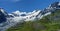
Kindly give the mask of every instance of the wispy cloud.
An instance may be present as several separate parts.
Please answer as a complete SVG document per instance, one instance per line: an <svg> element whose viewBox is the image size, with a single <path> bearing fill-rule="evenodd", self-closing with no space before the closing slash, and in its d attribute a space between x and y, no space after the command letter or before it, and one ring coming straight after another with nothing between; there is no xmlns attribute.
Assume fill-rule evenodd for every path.
<svg viewBox="0 0 60 31"><path fill-rule="evenodd" d="M13 2L18 2L22 0L9 0Z"/></svg>
<svg viewBox="0 0 60 31"><path fill-rule="evenodd" d="M18 2L22 0L20 0L0 0L0 2Z"/></svg>

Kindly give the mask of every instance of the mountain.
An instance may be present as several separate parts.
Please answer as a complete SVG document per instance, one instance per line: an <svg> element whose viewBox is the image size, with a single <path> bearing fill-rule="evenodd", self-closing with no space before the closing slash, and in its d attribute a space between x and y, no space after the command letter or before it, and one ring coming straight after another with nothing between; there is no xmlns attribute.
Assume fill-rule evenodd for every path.
<svg viewBox="0 0 60 31"><path fill-rule="evenodd" d="M28 12L19 12L21 11L11 12L13 13L9 14L10 16L15 18L16 17L25 19L25 21L32 20L33 20L37 17L39 17L37 15L42 11L40 10L37 11L36 9L35 11L31 12L26 13Z"/></svg>
<svg viewBox="0 0 60 31"><path fill-rule="evenodd" d="M50 7L48 7L43 10L35 10L32 12L27 12L29 13L25 12L21 12L17 10L17 11L10 13L5 12L1 7L0 10L0 31L4 31L10 27L12 26L16 26L14 25L21 23L19 24L30 21L35 21L39 20L42 21L40 20L44 21L45 23L44 19L45 21L47 19L52 20L53 17L55 21L56 18L56 20L59 19L59 15L58 15L60 11L60 2L56 2L50 5L48 6ZM55 13L56 15L57 16L54 15ZM57 12L57 13L56 14L56 12ZM46 16L46 19L45 18ZM44 20L42 20L42 19L43 19Z"/></svg>
<svg viewBox="0 0 60 31"><path fill-rule="evenodd" d="M2 9L0 7L0 23L7 21L6 20L7 13Z"/></svg>
<svg viewBox="0 0 60 31"><path fill-rule="evenodd" d="M43 11L40 11L38 10L38 11L35 11L35 13L32 14L32 16L36 17L34 18L34 19L32 19L32 21L29 20L29 21L27 21L22 24L17 24L17 25L8 29L7 31L60 31L60 2L56 2L50 5L49 6L48 8L46 8ZM29 17L30 19L31 13ZM37 12L37 15L35 13ZM36 19L39 19L39 20L36 20ZM34 16L33 14L35 14ZM35 19L35 18L37 18ZM39 13L38 12L39 12ZM32 17L33 18L33 17ZM28 19L28 18L27 19ZM35 20L36 20L36 21ZM33 22L32 21L33 21Z"/></svg>

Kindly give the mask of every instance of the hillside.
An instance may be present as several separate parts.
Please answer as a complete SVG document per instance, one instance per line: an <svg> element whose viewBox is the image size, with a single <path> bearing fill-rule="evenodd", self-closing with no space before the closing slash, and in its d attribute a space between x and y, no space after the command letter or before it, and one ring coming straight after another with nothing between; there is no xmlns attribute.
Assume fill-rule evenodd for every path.
<svg viewBox="0 0 60 31"><path fill-rule="evenodd" d="M23 24L18 24L15 26L8 29L6 30L9 31L60 31L60 10L57 9L49 15L46 16L39 20L33 21L35 22L30 21L22 23Z"/></svg>

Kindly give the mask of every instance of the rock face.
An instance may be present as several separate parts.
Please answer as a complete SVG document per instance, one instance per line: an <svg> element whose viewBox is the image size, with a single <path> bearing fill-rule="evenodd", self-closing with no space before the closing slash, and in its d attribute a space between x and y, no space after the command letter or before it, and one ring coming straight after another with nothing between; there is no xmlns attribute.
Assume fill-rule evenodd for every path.
<svg viewBox="0 0 60 31"><path fill-rule="evenodd" d="M51 4L50 8L59 8L60 10L60 2L56 2L52 4Z"/></svg>
<svg viewBox="0 0 60 31"><path fill-rule="evenodd" d="M0 8L0 23L5 22L6 22L6 16Z"/></svg>
<svg viewBox="0 0 60 31"><path fill-rule="evenodd" d="M58 7L59 2L54 2L56 3L51 4L51 7Z"/></svg>

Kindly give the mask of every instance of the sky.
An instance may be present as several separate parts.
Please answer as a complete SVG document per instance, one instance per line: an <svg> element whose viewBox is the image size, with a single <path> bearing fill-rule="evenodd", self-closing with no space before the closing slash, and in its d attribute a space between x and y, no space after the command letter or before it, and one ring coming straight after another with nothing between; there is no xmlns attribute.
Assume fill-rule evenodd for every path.
<svg viewBox="0 0 60 31"><path fill-rule="evenodd" d="M5 8L3 9L9 13L13 12L17 10L18 10L22 12L30 12L34 10L42 10L47 7L52 3L57 2L59 2L60 0L0 0L0 8Z"/></svg>

